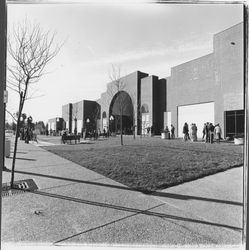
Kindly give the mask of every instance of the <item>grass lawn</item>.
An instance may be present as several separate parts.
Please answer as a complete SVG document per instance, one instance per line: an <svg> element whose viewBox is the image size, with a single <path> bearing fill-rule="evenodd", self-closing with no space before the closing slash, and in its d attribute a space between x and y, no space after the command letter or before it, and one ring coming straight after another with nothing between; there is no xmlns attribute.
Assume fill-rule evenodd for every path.
<svg viewBox="0 0 249 250"><path fill-rule="evenodd" d="M97 141L91 141L91 144L59 145L44 147L45 149L62 157L72 161L86 168L90 169L125 185L131 188L143 191L152 191L165 188L212 174L234 167L241 166L243 161L243 147L231 143L209 144L201 142L184 142L181 140L163 140L157 137L136 138L136 140L128 136L124 138L124 146L120 146L120 138L115 138L105 139Z"/></svg>

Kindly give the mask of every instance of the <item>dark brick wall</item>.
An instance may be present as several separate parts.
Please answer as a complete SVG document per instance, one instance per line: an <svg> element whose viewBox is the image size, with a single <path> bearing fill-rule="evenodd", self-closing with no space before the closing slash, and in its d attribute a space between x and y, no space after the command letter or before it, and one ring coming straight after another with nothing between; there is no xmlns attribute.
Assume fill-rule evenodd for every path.
<svg viewBox="0 0 249 250"><path fill-rule="evenodd" d="M163 129L164 123L164 113L166 109L166 98L165 94L166 90L166 80L164 79L159 80L157 76L152 76L144 77L141 81L141 105L147 104L149 109L150 122L150 126L154 126L154 131L156 135L160 134L162 127Z"/></svg>
<svg viewBox="0 0 249 250"><path fill-rule="evenodd" d="M63 105L62 108L62 117L66 123L67 121L69 125L69 127L68 127L70 134L72 131L72 105L70 102L69 104Z"/></svg>
<svg viewBox="0 0 249 250"><path fill-rule="evenodd" d="M101 118L100 117L101 108L99 104L97 102L88 100L84 100L83 107L83 115L84 119L83 121L83 125L84 129L86 126L91 129L97 129L97 120ZM86 120L89 119L90 121L91 122L87 125Z"/></svg>

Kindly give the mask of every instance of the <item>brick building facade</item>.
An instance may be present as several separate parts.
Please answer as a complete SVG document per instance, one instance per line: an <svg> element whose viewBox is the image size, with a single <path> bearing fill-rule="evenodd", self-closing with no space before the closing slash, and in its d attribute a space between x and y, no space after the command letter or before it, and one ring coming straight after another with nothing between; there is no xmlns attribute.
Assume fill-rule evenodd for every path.
<svg viewBox="0 0 249 250"><path fill-rule="evenodd" d="M219 123L223 131L223 137L230 137L242 133L244 128L243 83L243 25L241 23L214 35L213 46L213 53L207 55L177 66L171 69L171 75L167 79L167 111L165 114L165 124L175 124L177 129L176 133L179 137L182 136L182 128L184 122L192 123L196 123L198 128L198 136L200 137L202 133L203 122L211 122L215 124Z"/></svg>
<svg viewBox="0 0 249 250"><path fill-rule="evenodd" d="M223 137L231 137L243 133L244 129L244 101L243 91L244 87L243 82L243 23L240 23L214 35L213 42L213 52L209 54L176 66L171 68L171 73L168 77L161 79L153 75L138 71L132 73L118 79L121 84L121 88L117 88L117 80L107 84L107 89L97 101L83 101L73 104L67 104L62 107L62 116L66 123L66 127L72 133L77 127L77 132L86 127L86 120L89 119L91 124L91 129L99 129L102 131L120 132L121 116L124 133L131 134L134 128L137 135L147 133L147 128L152 126L154 134L160 134L161 130L167 126L174 125L176 129L176 136L182 137L182 128L185 121L189 124L196 123L198 130L198 137L202 137L202 129L205 122L219 123L222 129Z"/></svg>

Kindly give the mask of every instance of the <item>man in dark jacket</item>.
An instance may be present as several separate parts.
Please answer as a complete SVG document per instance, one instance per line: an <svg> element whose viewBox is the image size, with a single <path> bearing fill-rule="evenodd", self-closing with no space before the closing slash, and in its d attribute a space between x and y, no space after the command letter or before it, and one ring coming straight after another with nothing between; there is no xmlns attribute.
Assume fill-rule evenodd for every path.
<svg viewBox="0 0 249 250"><path fill-rule="evenodd" d="M205 125L205 135L206 135L205 139L205 143L209 142L209 138L210 134L209 136L209 131L210 125L208 121Z"/></svg>
<svg viewBox="0 0 249 250"><path fill-rule="evenodd" d="M214 139L214 130L215 128L213 124L211 122L209 128L210 144L211 143L213 143Z"/></svg>
<svg viewBox="0 0 249 250"><path fill-rule="evenodd" d="M188 125L185 121L185 123L183 127L184 141L187 141L189 138L189 130Z"/></svg>

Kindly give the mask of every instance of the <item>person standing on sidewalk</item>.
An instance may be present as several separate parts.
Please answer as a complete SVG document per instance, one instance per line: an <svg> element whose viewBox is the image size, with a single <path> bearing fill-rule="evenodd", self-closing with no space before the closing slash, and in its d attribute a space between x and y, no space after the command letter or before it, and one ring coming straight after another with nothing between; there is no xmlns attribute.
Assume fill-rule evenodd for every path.
<svg viewBox="0 0 249 250"><path fill-rule="evenodd" d="M29 144L27 143L29 143L29 139L30 133L29 135L29 130L30 129L26 128L24 133L25 143Z"/></svg>
<svg viewBox="0 0 249 250"><path fill-rule="evenodd" d="M203 141L206 135L206 123L204 123L202 132L203 134L202 139Z"/></svg>
<svg viewBox="0 0 249 250"><path fill-rule="evenodd" d="M193 125L193 129L192 127L193 131L192 132L193 142L196 142L197 140L197 127L195 123Z"/></svg>
<svg viewBox="0 0 249 250"><path fill-rule="evenodd" d="M171 139L175 139L175 128L171 123Z"/></svg>
<svg viewBox="0 0 249 250"><path fill-rule="evenodd" d="M188 124L185 122L183 127L184 141L187 141L189 138L189 131Z"/></svg>
<svg viewBox="0 0 249 250"><path fill-rule="evenodd" d="M210 126L208 121L205 126L205 143L208 143L209 141L209 128Z"/></svg>
<svg viewBox="0 0 249 250"><path fill-rule="evenodd" d="M209 132L210 136L209 134L210 138L210 143L212 144L214 140L214 128L215 128L213 124L211 122L209 128Z"/></svg>
<svg viewBox="0 0 249 250"><path fill-rule="evenodd" d="M219 123L215 126L214 131L216 139L216 142L219 143L220 143L221 137L221 126L220 128Z"/></svg>

